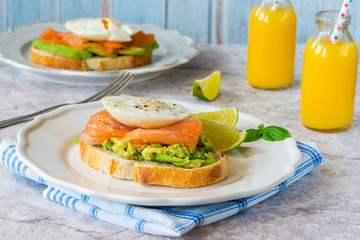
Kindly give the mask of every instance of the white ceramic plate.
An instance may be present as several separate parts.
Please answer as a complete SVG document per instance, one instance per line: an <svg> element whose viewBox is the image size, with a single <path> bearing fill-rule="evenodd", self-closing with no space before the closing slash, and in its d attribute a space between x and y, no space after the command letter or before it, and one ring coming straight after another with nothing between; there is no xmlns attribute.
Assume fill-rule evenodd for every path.
<svg viewBox="0 0 360 240"><path fill-rule="evenodd" d="M239 150L228 151L229 163L229 175L221 182L208 186L192 189L179 189L162 186L141 185L129 180L122 180L113 178L89 167L80 160L78 152L79 147L71 140L75 137L79 138L80 133L91 115L104 109L99 101L87 104L68 106L40 116L19 131L18 138L17 152L21 159L35 172L50 183L73 191L103 199L120 202L152 206L183 206L215 203L254 195L267 191L293 175L296 167L301 158L301 154L297 147L295 140L291 138L278 142L270 142L262 140L251 143L242 144ZM254 128L264 122L257 118L241 112L237 126L240 129ZM193 113L218 110L217 107L179 102L189 108Z"/></svg>
<svg viewBox="0 0 360 240"><path fill-rule="evenodd" d="M0 60L12 65L27 72L28 77L45 81L71 85L83 85L87 86L96 85L105 85L109 83L118 75L121 70L100 72L98 71L80 71L64 70L52 68L38 67L30 66L29 63L31 61L30 52L30 48L32 40L37 38L46 28L50 27L58 31L67 31L63 24L39 22L33 24L17 28L7 33L0 34ZM158 76L168 69L185 63L199 54L199 50L195 46L195 41L189 37L181 35L178 31L172 30L167 30L152 24L139 24L140 28L147 33L153 33L160 46L160 47L153 52L153 60L151 64L127 70L135 75L133 82L138 82L148 80Z"/></svg>

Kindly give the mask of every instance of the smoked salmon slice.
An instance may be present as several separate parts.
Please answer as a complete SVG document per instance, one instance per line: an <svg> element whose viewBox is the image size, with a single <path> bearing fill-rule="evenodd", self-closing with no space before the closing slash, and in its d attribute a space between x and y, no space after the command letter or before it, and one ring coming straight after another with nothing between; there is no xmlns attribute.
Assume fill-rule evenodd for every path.
<svg viewBox="0 0 360 240"><path fill-rule="evenodd" d="M153 34L146 34L142 31L140 31L131 36L132 41L128 42L104 41L90 41L81 38L70 32L65 33L57 31L51 28L48 28L39 36L38 40L46 43L50 43L68 46L78 50L84 50L90 47L92 47L102 51L106 53L106 54L110 54L118 50L133 47L150 48L155 41L155 38Z"/></svg>
<svg viewBox="0 0 360 240"><path fill-rule="evenodd" d="M104 141L113 137L118 138L123 137L126 133L134 130L135 128L126 125L121 123L114 118L105 110L97 113L92 116L91 117L84 129L81 133L81 139L87 143L93 145L100 144Z"/></svg>
<svg viewBox="0 0 360 240"><path fill-rule="evenodd" d="M43 42L56 44L68 46L78 50L83 50L87 48L92 47L96 48L100 50L104 50L102 46L95 44L88 43L88 41L77 36L72 33L65 33L56 31L50 28L48 28L40 35L38 40Z"/></svg>
<svg viewBox="0 0 360 240"><path fill-rule="evenodd" d="M146 34L142 31L140 31L131 36L132 41L130 42L130 46L133 46L143 48L147 48L151 47L151 45L155 42L155 38L154 34Z"/></svg>
<svg viewBox="0 0 360 240"><path fill-rule="evenodd" d="M100 45L106 49L109 53L112 53L116 51L116 50L123 49L127 46L126 45L122 43L113 41L97 41L96 43Z"/></svg>
<svg viewBox="0 0 360 240"><path fill-rule="evenodd" d="M122 140L122 142L133 140L135 145L138 145L150 143L161 143L165 144L170 145L178 143L182 143L188 147L195 149L199 138L202 131L202 125L200 119L196 117L186 119L182 120L172 125L160 128L154 129L143 129L139 128L125 134Z"/></svg>
<svg viewBox="0 0 360 240"><path fill-rule="evenodd" d="M81 134L81 139L87 143L93 145L100 144L107 139L116 138L122 138L121 142L133 141L134 146L151 143L160 143L168 145L182 143L188 147L195 149L199 138L202 132L202 125L200 119L196 117L185 119L169 126L155 129L144 129L131 127L121 123L114 118L105 110L104 110L93 115L88 122Z"/></svg>

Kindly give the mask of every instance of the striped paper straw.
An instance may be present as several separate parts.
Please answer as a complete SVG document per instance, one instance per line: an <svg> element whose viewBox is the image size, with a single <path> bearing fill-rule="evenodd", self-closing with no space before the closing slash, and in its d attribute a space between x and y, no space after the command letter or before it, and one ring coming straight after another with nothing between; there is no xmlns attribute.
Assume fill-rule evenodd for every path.
<svg viewBox="0 0 360 240"><path fill-rule="evenodd" d="M277 10L277 9L279 5L279 0L273 0L271 7L271 11L273 11Z"/></svg>
<svg viewBox="0 0 360 240"><path fill-rule="evenodd" d="M338 39L338 37L341 33L343 27L344 19L347 15L349 10L349 7L352 1L353 0L345 0L343 3L342 7L338 16L339 19L335 25L334 31L330 39L330 44L336 44Z"/></svg>

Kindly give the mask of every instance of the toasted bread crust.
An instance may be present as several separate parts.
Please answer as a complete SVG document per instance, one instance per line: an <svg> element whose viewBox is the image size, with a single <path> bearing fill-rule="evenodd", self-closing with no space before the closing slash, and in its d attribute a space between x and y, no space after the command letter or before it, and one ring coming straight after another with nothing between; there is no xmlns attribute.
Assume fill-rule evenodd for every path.
<svg viewBox="0 0 360 240"><path fill-rule="evenodd" d="M110 57L95 57L87 59L77 59L58 56L36 48L31 47L31 51L32 65L37 65L55 68L72 70L85 71L103 71L112 70L127 69L136 67L151 63L152 59L152 52L148 52L147 54L143 55L126 56Z"/></svg>
<svg viewBox="0 0 360 240"><path fill-rule="evenodd" d="M167 186L179 188L191 188L209 185L220 181L228 175L228 165L226 153L218 153L220 159L214 164L204 167L192 169L188 169L176 167L170 164L157 163L150 161L142 161L130 160L123 158L116 154L110 151L104 151L101 147L93 146L81 141L80 144L80 158L90 167L110 175L116 178L132 180L141 184L150 184Z"/></svg>
<svg viewBox="0 0 360 240"><path fill-rule="evenodd" d="M37 49L33 47L31 47L31 51L32 65L39 65L48 67L64 69L73 70L78 70L83 71L88 69L85 62L81 59L68 58L64 57L57 56L50 53L48 53L42 50Z"/></svg>
<svg viewBox="0 0 360 240"><path fill-rule="evenodd" d="M152 57L152 51L144 55L130 56L121 56L112 58L106 57L95 57L87 59L84 59L88 68L91 70L99 71L114 70L123 69L127 69L136 67L151 63Z"/></svg>

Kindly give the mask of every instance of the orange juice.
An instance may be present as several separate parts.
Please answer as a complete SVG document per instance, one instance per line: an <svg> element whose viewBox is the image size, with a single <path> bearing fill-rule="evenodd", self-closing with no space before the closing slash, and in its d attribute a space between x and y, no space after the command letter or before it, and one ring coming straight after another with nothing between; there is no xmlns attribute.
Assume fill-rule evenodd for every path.
<svg viewBox="0 0 360 240"><path fill-rule="evenodd" d="M315 39L311 37L304 48L301 98L301 105L300 114L302 123L309 128L319 130L341 130L351 125L353 118L354 103L356 82L358 57L358 51L355 42L341 39L335 44L329 44L330 35Z"/></svg>
<svg viewBox="0 0 360 240"><path fill-rule="evenodd" d="M247 71L247 78L250 85L260 88L271 89L283 88L292 84L294 76L295 45L296 39L296 14L289 2L289 6L280 6L275 10L268 6L253 7L250 15L249 28L248 56Z"/></svg>

